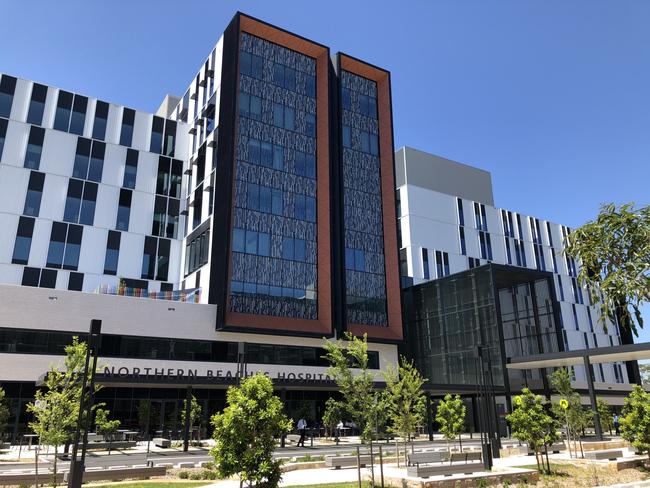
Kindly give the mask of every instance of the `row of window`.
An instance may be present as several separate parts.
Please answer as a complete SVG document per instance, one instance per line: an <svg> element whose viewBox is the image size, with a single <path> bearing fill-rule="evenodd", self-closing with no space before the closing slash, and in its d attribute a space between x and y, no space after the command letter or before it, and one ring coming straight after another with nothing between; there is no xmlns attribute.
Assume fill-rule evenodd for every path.
<svg viewBox="0 0 650 488"><path fill-rule="evenodd" d="M188 240L185 251L185 276L189 275L207 263L209 258L209 247L210 231L209 229L193 238Z"/></svg>
<svg viewBox="0 0 650 488"><path fill-rule="evenodd" d="M450 273L449 256L447 252L439 251L434 251L436 270L436 278L441 278L449 275ZM423 268L423 275L425 280L431 279L430 265L429 262L428 249L424 248L421 249Z"/></svg>
<svg viewBox="0 0 650 488"><path fill-rule="evenodd" d="M300 300L316 300L316 292L312 290L298 289L293 288L272 286L245 282L231 281L231 294L236 295L265 295L271 297L281 297Z"/></svg>
<svg viewBox="0 0 650 488"><path fill-rule="evenodd" d="M344 147L362 151L376 156L379 154L378 137L377 135L360 130L357 131L359 135L359 144L353 144L352 137L352 129L348 126L344 125L342 128L342 142Z"/></svg>
<svg viewBox="0 0 650 488"><path fill-rule="evenodd" d="M255 139L248 139L248 163L275 169L281 171L285 171L284 152L284 147ZM294 153L294 162L293 173L297 175L307 177L312 179L316 177L316 160L315 155L295 150Z"/></svg>
<svg viewBox="0 0 650 488"><path fill-rule="evenodd" d="M284 192L279 190L253 183L247 183L247 195L246 208L253 210L276 215L284 215ZM292 217L296 219L311 222L316 222L316 198L297 194L293 194L293 198Z"/></svg>
<svg viewBox="0 0 650 488"><path fill-rule="evenodd" d="M264 71L264 59L260 56L245 51L241 51L239 60L240 66L240 73L261 80L265 80ZM294 69L278 63L274 63L270 81L276 85L292 91L296 91L296 83L297 73ZM316 96L315 77L304 73L305 79L305 94L312 98Z"/></svg>
<svg viewBox="0 0 650 488"><path fill-rule="evenodd" d="M100 357L193 361L235 363L239 361L239 344L235 342L166 338L143 337L109 334L102 334L99 350ZM74 336L80 336L80 333L39 330L24 330L12 328L0 328L0 353L64 355L66 345L71 344ZM325 350L319 347L293 346L282 344L245 343L244 347L245 359L248 363L328 367L328 362L325 358ZM375 351L368 351L368 366L372 369L379 369L379 354Z"/></svg>
<svg viewBox="0 0 650 488"><path fill-rule="evenodd" d="M345 247L345 269L350 270L365 272L366 270L366 266L365 251L360 249L354 249Z"/></svg>
<svg viewBox="0 0 650 488"><path fill-rule="evenodd" d="M342 107L347 110L353 111L357 111L363 115L376 119L377 119L377 101L375 97L371 97L357 92L358 102L358 108L352 105L352 92L349 88L342 87L341 97Z"/></svg>
<svg viewBox="0 0 650 488"><path fill-rule="evenodd" d="M232 250L235 252L258 255L267 257L271 256L271 237L269 233L234 228ZM282 237L282 259L292 261L307 262L306 241L303 239L287 237Z"/></svg>

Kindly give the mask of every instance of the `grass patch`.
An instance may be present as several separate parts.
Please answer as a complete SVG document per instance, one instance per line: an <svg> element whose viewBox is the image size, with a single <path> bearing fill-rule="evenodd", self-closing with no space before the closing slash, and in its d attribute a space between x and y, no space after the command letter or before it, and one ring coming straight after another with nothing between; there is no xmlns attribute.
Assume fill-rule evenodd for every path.
<svg viewBox="0 0 650 488"><path fill-rule="evenodd" d="M307 455L300 457L296 458L296 462L311 462L322 461L326 458L322 455L318 455L314 456L307 454Z"/></svg>
<svg viewBox="0 0 650 488"><path fill-rule="evenodd" d="M322 484L306 485L302 485L298 488L358 488L358 482L347 482L345 483L330 483ZM361 483L363 488L371 488L372 484L370 481L365 481Z"/></svg>
<svg viewBox="0 0 650 488"><path fill-rule="evenodd" d="M539 473L543 476L550 477L566 477L570 475L566 469L568 465L555 463L550 463L550 474L545 473ZM535 465L530 464L532 465L516 466L525 469L529 469L534 471L538 471L538 467L535 463Z"/></svg>
<svg viewBox="0 0 650 488"><path fill-rule="evenodd" d="M122 488L194 488L210 484L210 482L195 481L179 482L153 481L142 481L140 482L134 482L114 483L98 485L92 485L92 488L113 488L117 487Z"/></svg>

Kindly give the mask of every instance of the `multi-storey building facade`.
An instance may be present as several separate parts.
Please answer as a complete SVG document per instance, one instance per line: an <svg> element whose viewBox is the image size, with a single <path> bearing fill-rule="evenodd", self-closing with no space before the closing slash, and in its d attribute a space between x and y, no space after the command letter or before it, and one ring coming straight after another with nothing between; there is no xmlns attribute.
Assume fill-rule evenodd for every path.
<svg viewBox="0 0 650 488"><path fill-rule="evenodd" d="M3 230L0 236L0 282L5 283L92 292L101 285L117 286L122 279L127 286L155 291L166 291L177 287L183 235L180 208L182 197L181 177L185 167L187 128L185 124L48 86L2 74L0 79L0 224Z"/></svg>
<svg viewBox="0 0 650 488"><path fill-rule="evenodd" d="M553 273L555 297L559 303L561 343L564 351L615 345L632 342L630 336L610 322L605 331L599 319L597 304L590 303L588 294L577 281L578 263L562 252L571 230L565 226L494 206L490 173L410 148L402 148L396 153L398 213L401 240L400 259L402 275L410 278L414 284L437 279L489 263L506 265ZM625 384L638 377L637 363L614 363L595 366L595 379L604 390L611 384ZM584 367L574 367L574 380L580 385L586 384Z"/></svg>
<svg viewBox="0 0 650 488"><path fill-rule="evenodd" d="M319 421L324 401L336 387L327 379L322 346L323 337L368 333L371 367L378 372L397 360L397 344L403 337L398 261L390 80L389 72L344 54L331 55L327 47L239 13L234 17L181 98L167 95L155 116L6 75L0 77L0 225L10 231L0 236L0 292L4 297L0 327L0 378L11 402L14 434L26 428L25 404L33 397L35 380L61 359L64 345L86 330L90 318L103 319L102 362L109 367L99 378L105 386L102 399L127 424L145 431L170 427L179 420L178 410L190 370L196 394L210 413L223 405L225 389L236 375L261 370L273 377L289 410ZM137 416L144 397L155 415L143 426ZM122 294L197 301L193 304L106 295ZM27 302L36 305L30 313L21 313Z"/></svg>

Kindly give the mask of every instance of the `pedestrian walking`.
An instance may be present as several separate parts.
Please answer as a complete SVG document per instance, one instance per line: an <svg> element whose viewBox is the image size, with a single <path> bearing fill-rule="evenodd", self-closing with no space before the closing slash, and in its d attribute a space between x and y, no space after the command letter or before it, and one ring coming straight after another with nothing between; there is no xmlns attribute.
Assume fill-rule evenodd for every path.
<svg viewBox="0 0 650 488"><path fill-rule="evenodd" d="M300 446L305 447L304 443L305 441L306 432L307 424L306 420L304 418L300 418L297 425L297 428L300 435L299 442L298 440L297 446Z"/></svg>

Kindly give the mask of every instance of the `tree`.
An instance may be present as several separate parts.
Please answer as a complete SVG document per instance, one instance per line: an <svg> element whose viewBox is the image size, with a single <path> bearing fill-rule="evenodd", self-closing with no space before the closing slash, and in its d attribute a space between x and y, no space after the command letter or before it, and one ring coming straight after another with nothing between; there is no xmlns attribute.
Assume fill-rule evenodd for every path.
<svg viewBox="0 0 650 488"><path fill-rule="evenodd" d="M398 369L390 364L384 374L386 385L385 396L388 407L388 416L392 423L391 430L406 441L410 441L416 431L417 427L423 423L425 412L425 398L422 387L426 380L415 367L413 363L402 356L399 361Z"/></svg>
<svg viewBox="0 0 650 488"><path fill-rule="evenodd" d="M367 334L360 339L347 332L345 332L345 342L340 340L333 342L325 340L324 347L326 353L324 357L330 362L328 373L337 384L342 395L345 408L360 427L362 440L368 440L372 438L373 425L377 423L378 413L382 403L379 398L379 394L374 390L374 376L369 370L367 347Z"/></svg>
<svg viewBox="0 0 650 488"><path fill-rule="evenodd" d="M624 204L617 208L613 203L602 206L596 220L587 223L571 233L565 248L565 253L581 263L578 279L588 289L592 303L598 303L600 307L600 319L605 329L608 318L613 324L618 320L619 325L638 335L638 329L643 327L641 307L644 302L650 301L650 206L634 209L634 203Z"/></svg>
<svg viewBox="0 0 650 488"><path fill-rule="evenodd" d="M466 408L459 395L452 396L451 394L446 394L444 399L439 402L436 414L436 420L440 427L440 431L448 442L448 451L449 449L449 442L454 440L461 435L464 430L465 422ZM460 446L462 452L462 440Z"/></svg>
<svg viewBox="0 0 650 488"><path fill-rule="evenodd" d="M330 397L327 400L325 404L325 410L323 416L323 425L327 428L330 435L335 431L337 425L344 420L346 413L344 404ZM338 433L336 437L338 441Z"/></svg>
<svg viewBox="0 0 650 488"><path fill-rule="evenodd" d="M216 444L212 451L219 476L226 478L236 474L240 480L240 488L246 483L249 487L260 485L271 488L277 487L281 478L281 461L274 459L272 455L275 447L275 439L287 434L291 429L291 422L283 412L283 405L280 399L274 395L272 381L262 373L244 379L239 387L229 387L227 394L227 405L223 412L215 414L211 420L214 429L213 438Z"/></svg>
<svg viewBox="0 0 650 488"><path fill-rule="evenodd" d="M47 372L44 382L44 388L36 391L34 402L27 405L27 409L34 414L34 420L29 425L39 437L40 443L54 446L55 458L53 465L54 476L56 477L58 447L73 440L76 428L82 391L82 384L87 346L85 342L79 341L78 337L73 337L73 343L65 347L66 354L61 371L55 365ZM101 404L94 404L93 410L101 406ZM95 384L95 392L102 388ZM89 371L89 375L94 375L95 371ZM35 466L38 470L38 460Z"/></svg>
<svg viewBox="0 0 650 488"><path fill-rule="evenodd" d="M648 455L650 460L650 395L640 385L634 385L633 389L625 401L620 421L621 427L621 436L640 451L648 450Z"/></svg>
<svg viewBox="0 0 650 488"><path fill-rule="evenodd" d="M10 415L10 411L6 404L5 399L5 393L4 389L0 386L0 445L2 442L2 437Z"/></svg>
<svg viewBox="0 0 650 488"><path fill-rule="evenodd" d="M513 437L528 444L529 448L535 453L537 465L540 472L546 471L550 474L550 466L547 453L546 467L544 467L544 458L542 452L543 448L550 445L558 439L557 432L557 423L553 417L547 413L542 395L534 395L528 388L524 388L521 395L515 396L513 400L514 406L513 412L506 417L511 427Z"/></svg>
<svg viewBox="0 0 650 488"><path fill-rule="evenodd" d="M97 408L95 412L95 424L97 433L101 434L109 444L108 454L110 455L111 449L111 444L115 436L120 425L120 421L116 419L110 421L108 409Z"/></svg>
<svg viewBox="0 0 650 488"><path fill-rule="evenodd" d="M610 406L607 402L600 398L597 398L597 408L600 421L602 429L609 430L611 436L613 426L613 418Z"/></svg>
<svg viewBox="0 0 650 488"><path fill-rule="evenodd" d="M190 436L195 423L201 419L202 409L194 395L192 395L190 405ZM187 400L184 400L182 409L181 414L181 424L185 427L186 418Z"/></svg>

